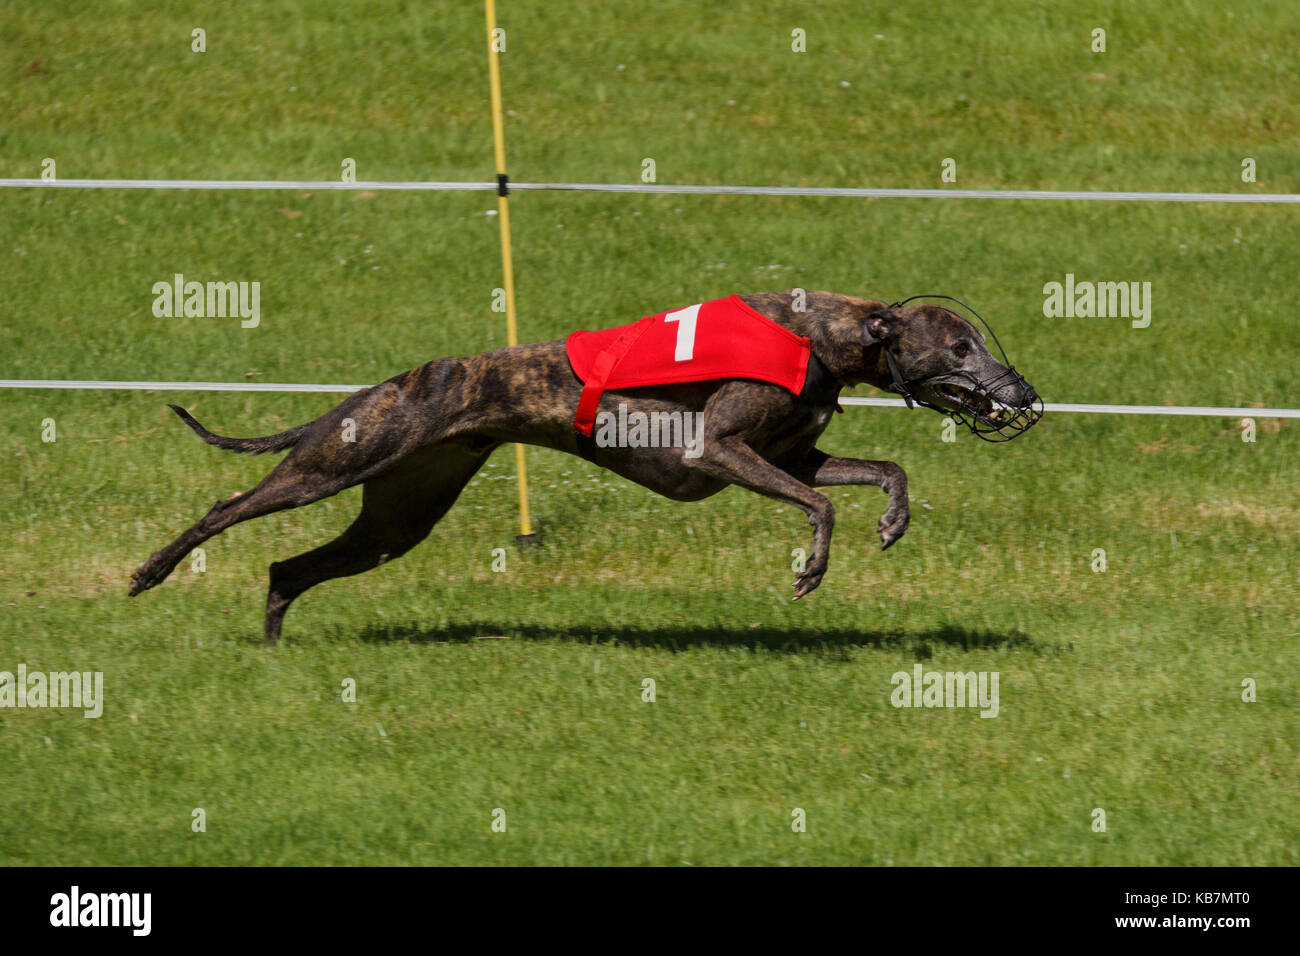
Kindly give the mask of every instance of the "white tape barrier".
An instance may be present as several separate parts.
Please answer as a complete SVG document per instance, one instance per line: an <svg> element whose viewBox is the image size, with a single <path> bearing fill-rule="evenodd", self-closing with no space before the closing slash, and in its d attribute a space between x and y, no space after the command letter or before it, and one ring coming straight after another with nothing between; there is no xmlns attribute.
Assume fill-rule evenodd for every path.
<svg viewBox="0 0 1300 956"><path fill-rule="evenodd" d="M1234 407L1170 406L1122 405L1065 403L1046 403L1043 408L1048 412L1184 416L1276 418L1300 418L1300 409L1281 409ZM900 399L844 397L839 400L842 405L905 407L906 403Z"/></svg>
<svg viewBox="0 0 1300 956"><path fill-rule="evenodd" d="M569 191L616 193L881 198L1016 199L1029 200L1118 201L1253 204L1300 204L1300 194L1227 193L986 189L740 186L708 185L559 183L509 182L510 191ZM104 189L416 191L496 191L496 182L338 181L224 180L140 180L0 178L0 187L29 188Z"/></svg>
<svg viewBox="0 0 1300 956"><path fill-rule="evenodd" d="M263 383L245 382L235 383L213 382L167 382L68 380L0 380L0 388L27 389L177 391L258 392L332 392L351 393L367 386L328 384Z"/></svg>
<svg viewBox="0 0 1300 956"><path fill-rule="evenodd" d="M497 183L456 182L386 181L358 182L327 181L239 180L121 180L63 179L55 180L0 178L0 187L30 187L76 189L144 189L167 190L300 190L387 191L496 191Z"/></svg>
<svg viewBox="0 0 1300 956"><path fill-rule="evenodd" d="M0 380L0 388L23 389L253 392L351 393L368 386L335 384L180 382L63 380ZM1300 418L1300 409L1283 409L1232 407L1115 405L1101 404L1047 403L1044 411L1052 412L1112 414L1276 418ZM841 404L848 406L905 407L903 399L886 398L845 397L840 399Z"/></svg>

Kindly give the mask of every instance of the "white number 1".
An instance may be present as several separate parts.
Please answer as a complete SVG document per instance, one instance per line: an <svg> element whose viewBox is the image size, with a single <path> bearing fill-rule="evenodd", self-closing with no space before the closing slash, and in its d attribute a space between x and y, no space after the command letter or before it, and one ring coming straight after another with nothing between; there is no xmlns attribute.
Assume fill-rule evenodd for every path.
<svg viewBox="0 0 1300 956"><path fill-rule="evenodd" d="M697 304L666 314L664 318L664 322L680 322L677 332L674 357L674 361L680 362L692 360L693 356L697 318L701 305Z"/></svg>

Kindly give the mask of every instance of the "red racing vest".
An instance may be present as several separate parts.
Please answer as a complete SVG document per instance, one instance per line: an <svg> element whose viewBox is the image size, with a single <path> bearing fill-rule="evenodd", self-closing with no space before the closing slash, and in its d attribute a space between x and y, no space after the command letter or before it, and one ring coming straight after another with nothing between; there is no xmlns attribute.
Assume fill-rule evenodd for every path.
<svg viewBox="0 0 1300 956"><path fill-rule="evenodd" d="M566 354L575 373L584 383L573 426L581 434L590 437L604 390L734 378L756 379L776 384L797 395L803 390L811 351L811 341L780 326L734 296L642 318L639 322L606 330L573 332L566 340Z"/></svg>

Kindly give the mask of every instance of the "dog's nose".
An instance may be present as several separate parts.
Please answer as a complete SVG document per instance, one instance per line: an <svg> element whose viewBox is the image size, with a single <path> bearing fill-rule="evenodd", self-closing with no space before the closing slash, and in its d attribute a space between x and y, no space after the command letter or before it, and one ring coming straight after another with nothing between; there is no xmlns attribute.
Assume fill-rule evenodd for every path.
<svg viewBox="0 0 1300 956"><path fill-rule="evenodd" d="M1026 382L1023 388L1023 398L1022 407L1029 407L1040 399L1034 388Z"/></svg>

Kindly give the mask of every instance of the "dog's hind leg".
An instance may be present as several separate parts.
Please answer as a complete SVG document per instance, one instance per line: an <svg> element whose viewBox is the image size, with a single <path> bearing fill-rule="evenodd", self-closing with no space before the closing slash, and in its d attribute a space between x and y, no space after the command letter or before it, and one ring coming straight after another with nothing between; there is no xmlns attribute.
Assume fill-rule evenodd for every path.
<svg viewBox="0 0 1300 956"><path fill-rule="evenodd" d="M404 554L427 537L435 524L444 516L496 446L474 448L456 443L431 447L402 462L398 467L364 483L362 512L340 537L311 551L271 565L264 631L265 640L270 644L278 639L283 619L291 602L310 588L329 579L360 574Z"/></svg>
<svg viewBox="0 0 1300 956"><path fill-rule="evenodd" d="M291 463L293 459L285 459L253 489L246 494L216 503L202 519L140 565L132 575L129 593L134 596L161 583L193 548L237 523L287 509L301 506L332 496L352 484L345 477L331 476L315 481L306 481Z"/></svg>

